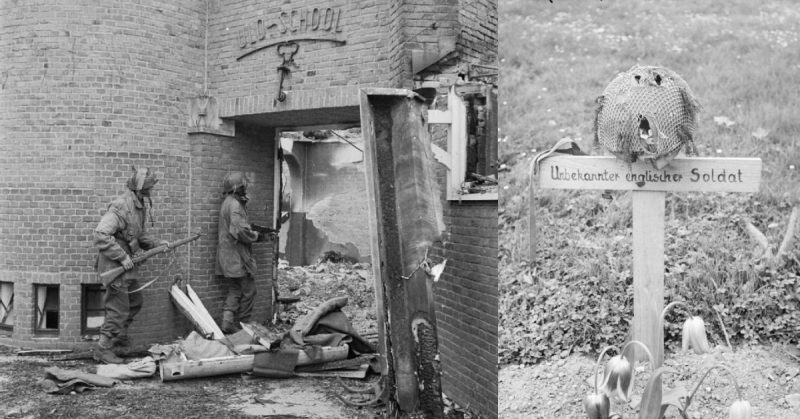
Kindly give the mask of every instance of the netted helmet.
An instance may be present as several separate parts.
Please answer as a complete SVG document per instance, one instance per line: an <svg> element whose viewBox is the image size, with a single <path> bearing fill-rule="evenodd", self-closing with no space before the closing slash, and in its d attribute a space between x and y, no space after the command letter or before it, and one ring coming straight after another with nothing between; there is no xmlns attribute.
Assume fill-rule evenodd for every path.
<svg viewBox="0 0 800 419"><path fill-rule="evenodd" d="M685 145L688 154L694 154L694 138L697 124L696 113L700 110L700 106L689 86L677 73L664 67L644 66L636 65L627 71L619 74L612 80L598 100L595 123L595 141L624 161L633 162L639 159L649 160L658 170L667 165Z"/></svg>
<svg viewBox="0 0 800 419"><path fill-rule="evenodd" d="M134 191L150 190L158 181L156 175L148 168L140 168L138 169L132 166L133 174L126 183L127 188Z"/></svg>
<svg viewBox="0 0 800 419"><path fill-rule="evenodd" d="M245 175L241 172L229 172L225 177L223 183L223 190L224 194L229 194L238 191L241 193L244 193L248 185L249 181Z"/></svg>

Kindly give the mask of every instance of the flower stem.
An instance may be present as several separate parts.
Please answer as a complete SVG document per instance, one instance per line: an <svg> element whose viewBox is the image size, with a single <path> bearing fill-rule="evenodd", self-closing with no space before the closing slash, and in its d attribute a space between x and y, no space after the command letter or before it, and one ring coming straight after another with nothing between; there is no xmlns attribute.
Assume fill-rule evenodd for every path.
<svg viewBox="0 0 800 419"><path fill-rule="evenodd" d="M719 322L721 327L727 344L733 353L734 350L730 342L729 337L721 317L721 315L717 309L712 306L712 308L717 316L717 318Z"/></svg>
<svg viewBox="0 0 800 419"><path fill-rule="evenodd" d="M639 341L635 340L631 340L631 341L625 344L622 349L621 353L624 358L627 348L632 344L636 344L640 346L644 351L648 357L651 367L651 372L655 370L655 365L653 356L649 350L646 345Z"/></svg>
<svg viewBox="0 0 800 419"><path fill-rule="evenodd" d="M594 382L595 394L598 394L599 389L598 388L597 378L598 374L598 370L603 357L608 351L612 349L616 351L617 352L619 352L615 346L611 345L603 349L600 354L597 360L594 371Z"/></svg>
<svg viewBox="0 0 800 419"><path fill-rule="evenodd" d="M742 397L741 390L739 386L735 376L730 369L724 366L720 365L714 365L706 370L687 399L684 407L684 411L688 410L690 404L703 381L706 377L713 369L718 368L723 369L732 379L734 383L737 393L738 400L743 400Z"/></svg>
<svg viewBox="0 0 800 419"><path fill-rule="evenodd" d="M730 376L734 383L735 388L736 388L738 400L743 400L742 396L741 389L735 376L732 371L728 368L724 366L718 366L722 369L727 372L728 375Z"/></svg>

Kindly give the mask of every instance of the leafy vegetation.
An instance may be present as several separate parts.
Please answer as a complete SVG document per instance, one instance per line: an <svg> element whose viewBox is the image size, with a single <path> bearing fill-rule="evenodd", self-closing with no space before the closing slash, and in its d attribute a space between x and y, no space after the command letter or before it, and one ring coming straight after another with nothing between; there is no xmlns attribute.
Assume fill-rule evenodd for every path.
<svg viewBox="0 0 800 419"><path fill-rule="evenodd" d="M761 189L758 194L690 193L667 194L665 247L666 301L683 300L706 321L713 344L726 342L718 318L723 321L732 343L777 341L797 344L800 334L800 248L796 243L783 263L770 268L743 226L749 221L776 246L783 239L792 208L800 203L800 118L800 99L788 90L800 84L800 10L789 1L755 2L737 0L721 3L708 0L643 2L535 2L504 0L500 2L501 111L500 116L501 183L500 206L500 355L502 363L531 363L575 352L596 354L602 346L626 340L632 316L631 204L628 193L614 193L609 201L596 191L537 190L536 217L540 233L537 257L531 262L528 250L528 173L532 155L564 137L574 138L591 154L594 100L616 74L636 64L664 65L678 72L690 85L703 106L699 117L698 148L701 156L760 157L764 164ZM680 344L682 314L669 316L665 338L670 349Z"/></svg>

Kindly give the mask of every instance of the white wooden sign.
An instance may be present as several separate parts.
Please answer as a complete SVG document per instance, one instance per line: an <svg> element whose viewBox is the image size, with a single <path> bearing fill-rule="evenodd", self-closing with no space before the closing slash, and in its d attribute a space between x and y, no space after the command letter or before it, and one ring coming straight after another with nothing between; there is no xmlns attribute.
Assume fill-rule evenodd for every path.
<svg viewBox="0 0 800 419"><path fill-rule="evenodd" d="M634 303L633 338L642 342L651 350L658 368L663 362L663 331L659 327L660 315L664 305L664 221L666 192L692 191L707 192L757 192L760 183L762 162L757 158L676 158L666 167L660 170L654 169L648 162L626 163L612 156L574 156L553 154L540 161L537 184L542 188L611 190L632 190ZM531 231L531 261L535 258L536 235L535 230L535 214L531 211L530 225ZM534 183L530 191L532 209L534 200ZM644 359L643 354L639 353L636 358Z"/></svg>
<svg viewBox="0 0 800 419"><path fill-rule="evenodd" d="M757 158L676 158L664 169L656 170L650 164L639 162L630 165L612 156L577 156L553 155L540 162L539 179L539 186L543 188L616 190L659 191L754 192L758 190L762 166L761 160Z"/></svg>

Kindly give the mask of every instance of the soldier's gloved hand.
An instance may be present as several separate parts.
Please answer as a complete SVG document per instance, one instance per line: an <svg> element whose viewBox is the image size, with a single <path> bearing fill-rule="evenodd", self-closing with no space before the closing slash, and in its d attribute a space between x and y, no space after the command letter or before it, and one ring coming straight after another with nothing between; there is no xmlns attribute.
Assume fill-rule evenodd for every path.
<svg viewBox="0 0 800 419"><path fill-rule="evenodd" d="M123 267L126 271L131 270L134 266L134 264L130 257L126 255L125 259L121 262Z"/></svg>
<svg viewBox="0 0 800 419"><path fill-rule="evenodd" d="M170 244L169 242L165 240L161 240L159 243L159 248L160 246L164 246L168 249L166 250L170 250Z"/></svg>

